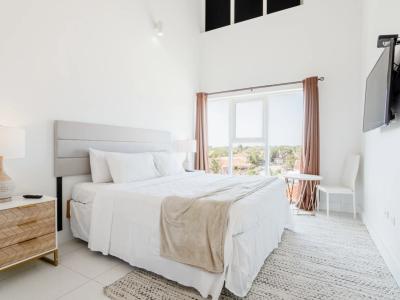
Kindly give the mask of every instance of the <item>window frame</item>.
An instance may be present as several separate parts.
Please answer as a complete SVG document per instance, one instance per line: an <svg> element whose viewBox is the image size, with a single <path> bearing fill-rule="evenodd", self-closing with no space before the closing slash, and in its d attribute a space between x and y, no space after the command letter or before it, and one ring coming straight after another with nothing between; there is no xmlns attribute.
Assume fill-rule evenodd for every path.
<svg viewBox="0 0 400 300"><path fill-rule="evenodd" d="M247 99L236 100L232 101L231 105L233 106L233 113L232 117L233 117L232 123L233 131L233 137L232 135L233 140L237 143L258 143L262 142L267 134L268 130L267 132L265 125L265 120L268 115L266 111L266 106L268 106L268 103L266 103L267 99L259 98L256 98L252 99ZM261 131L262 132L261 137L255 137L241 138L237 136L237 105L239 104L246 103L250 103L253 102L261 102L262 104L262 123L263 125Z"/></svg>
<svg viewBox="0 0 400 300"><path fill-rule="evenodd" d="M233 175L233 151L235 144L264 144L264 158L265 164L264 164L266 176L270 176L270 149L268 133L269 131L269 121L268 117L269 113L269 96L275 94L282 94L295 93L301 91L302 93L304 88L298 87L288 89L272 91L268 92L228 97L224 97L211 99L209 101L213 102L220 101L227 101L229 106L229 120L228 125L229 131L228 154L228 160L229 164L228 171L228 175ZM236 105L239 103L247 103L250 102L262 102L263 104L262 138L236 138Z"/></svg>
<svg viewBox="0 0 400 300"><path fill-rule="evenodd" d="M262 95L256 96L251 95L249 98L235 99L229 102L230 111L229 122L229 130L230 134L229 139L229 148L228 152L229 156L229 175L233 174L233 150L235 144L263 144L265 148L264 153L265 166L264 166L267 173L266 175L269 175L269 165L268 134L268 97ZM258 138L238 138L236 135L236 127L237 123L236 116L236 111L237 104L242 103L248 103L251 102L261 102L263 107L262 116L262 136Z"/></svg>

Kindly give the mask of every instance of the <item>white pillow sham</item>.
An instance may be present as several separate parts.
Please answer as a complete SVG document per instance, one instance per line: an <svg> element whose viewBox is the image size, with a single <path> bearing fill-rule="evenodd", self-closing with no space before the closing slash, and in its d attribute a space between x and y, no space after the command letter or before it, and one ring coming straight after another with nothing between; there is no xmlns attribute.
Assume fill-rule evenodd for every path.
<svg viewBox="0 0 400 300"><path fill-rule="evenodd" d="M105 157L107 152L102 151L94 149L89 149L90 162L91 174L93 183L104 183L113 182L112 177Z"/></svg>
<svg viewBox="0 0 400 300"><path fill-rule="evenodd" d="M128 154L122 153L107 153L106 158L112 178L115 183L126 183L154 178L159 176L154 163L153 156L149 153L132 153Z"/></svg>
<svg viewBox="0 0 400 300"><path fill-rule="evenodd" d="M185 172L185 171L182 165L183 164L178 161L176 154L172 153L163 152L159 152L157 153L153 153L154 161L156 167L158 171L161 176L167 176L180 174Z"/></svg>

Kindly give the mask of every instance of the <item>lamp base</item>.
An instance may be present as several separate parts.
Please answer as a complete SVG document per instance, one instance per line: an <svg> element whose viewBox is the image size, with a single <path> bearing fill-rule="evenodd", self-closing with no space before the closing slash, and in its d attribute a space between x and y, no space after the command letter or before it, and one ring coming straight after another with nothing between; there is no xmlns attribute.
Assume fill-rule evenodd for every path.
<svg viewBox="0 0 400 300"><path fill-rule="evenodd" d="M193 165L190 159L189 160L189 156L187 154L185 161L183 163L183 168L187 171L192 171L194 170Z"/></svg>
<svg viewBox="0 0 400 300"><path fill-rule="evenodd" d="M3 157L0 156L0 202L6 202L10 201L12 196L15 189L15 185L13 180L5 173L3 165Z"/></svg>
<svg viewBox="0 0 400 300"><path fill-rule="evenodd" d="M6 202L10 201L15 189L15 185L13 180L9 179L11 180L4 181L0 179L0 202Z"/></svg>

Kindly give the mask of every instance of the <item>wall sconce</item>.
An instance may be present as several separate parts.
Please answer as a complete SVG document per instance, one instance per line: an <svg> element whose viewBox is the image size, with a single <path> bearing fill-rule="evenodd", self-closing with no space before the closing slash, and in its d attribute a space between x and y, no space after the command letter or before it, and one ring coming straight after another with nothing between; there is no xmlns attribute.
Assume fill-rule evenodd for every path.
<svg viewBox="0 0 400 300"><path fill-rule="evenodd" d="M158 37L162 37L164 35L163 28L163 23L160 21L158 21L154 23L154 28L155 32Z"/></svg>

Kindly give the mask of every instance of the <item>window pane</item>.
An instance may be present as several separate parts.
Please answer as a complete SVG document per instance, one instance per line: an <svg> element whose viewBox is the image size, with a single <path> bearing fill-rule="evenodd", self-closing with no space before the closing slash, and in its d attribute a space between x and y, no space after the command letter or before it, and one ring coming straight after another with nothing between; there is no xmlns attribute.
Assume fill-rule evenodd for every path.
<svg viewBox="0 0 400 300"><path fill-rule="evenodd" d="M303 121L303 92L296 92L287 94L273 95L269 96L268 101L268 119L269 123L268 130L268 138L270 147L269 151L270 157L270 175L281 175L291 171L299 171L300 165L300 159L302 139Z"/></svg>
<svg viewBox="0 0 400 300"><path fill-rule="evenodd" d="M268 96L268 140L269 144L274 146L281 145L290 145L294 146L301 145L303 132L303 95L302 90L298 92L272 95Z"/></svg>
<svg viewBox="0 0 400 300"><path fill-rule="evenodd" d="M300 0L267 0L267 12L268 14L276 12L283 10L300 5Z"/></svg>
<svg viewBox="0 0 400 300"><path fill-rule="evenodd" d="M288 172L299 171L300 167L300 163L301 147L299 146L270 146L270 173L272 176L283 175Z"/></svg>
<svg viewBox="0 0 400 300"><path fill-rule="evenodd" d="M208 104L208 121L209 143L209 160L210 168L211 172L218 174L228 174L229 170L229 123L229 102L220 101L216 102L211 102L211 100Z"/></svg>
<svg viewBox="0 0 400 300"><path fill-rule="evenodd" d="M227 146L229 145L229 102L225 101L219 101L213 102L211 100L208 104L208 133L209 145L214 147Z"/></svg>
<svg viewBox="0 0 400 300"><path fill-rule="evenodd" d="M230 11L231 9L230 0L206 0L206 31L208 31L219 28L225 26L230 25Z"/></svg>
<svg viewBox="0 0 400 300"><path fill-rule="evenodd" d="M262 16L263 12L263 0L235 0L235 23L236 23L247 20L257 17Z"/></svg>
<svg viewBox="0 0 400 300"><path fill-rule="evenodd" d="M242 102L236 104L236 138L263 138L263 101L252 101L250 102Z"/></svg>
<svg viewBox="0 0 400 300"><path fill-rule="evenodd" d="M210 147L209 150L209 168L211 173L217 174L221 174L225 175L229 174L229 147L227 146L225 147Z"/></svg>
<svg viewBox="0 0 400 300"><path fill-rule="evenodd" d="M264 145L260 144L236 144L233 148L233 175L265 175L265 154Z"/></svg>

